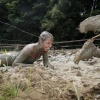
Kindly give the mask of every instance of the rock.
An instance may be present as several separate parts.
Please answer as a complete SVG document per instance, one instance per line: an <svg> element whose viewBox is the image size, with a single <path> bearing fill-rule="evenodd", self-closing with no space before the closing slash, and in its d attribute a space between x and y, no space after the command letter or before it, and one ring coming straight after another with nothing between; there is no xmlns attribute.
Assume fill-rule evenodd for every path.
<svg viewBox="0 0 100 100"><path fill-rule="evenodd" d="M76 76L82 76L80 71L77 71L76 74Z"/></svg>

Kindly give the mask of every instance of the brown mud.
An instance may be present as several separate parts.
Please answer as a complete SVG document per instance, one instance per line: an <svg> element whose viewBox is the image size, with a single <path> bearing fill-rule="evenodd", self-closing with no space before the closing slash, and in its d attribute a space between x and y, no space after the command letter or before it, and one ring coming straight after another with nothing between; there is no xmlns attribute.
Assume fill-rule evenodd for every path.
<svg viewBox="0 0 100 100"><path fill-rule="evenodd" d="M8 91L9 89L9 84L12 86L17 86L17 95L13 97L10 98L10 100L100 100L100 58L94 58L88 61L80 61L78 65L74 64L73 60L74 58L74 54L75 54L77 50L56 50L54 51L50 51L49 54L50 55L49 58L50 63L54 66L55 69L46 68L44 67L42 62L42 58L41 58L36 62L35 62L33 67L23 67L25 68L19 67L13 67L15 68L9 67L5 68L7 67L0 68L0 96L4 95L5 91ZM0 99L3 100L5 99Z"/></svg>

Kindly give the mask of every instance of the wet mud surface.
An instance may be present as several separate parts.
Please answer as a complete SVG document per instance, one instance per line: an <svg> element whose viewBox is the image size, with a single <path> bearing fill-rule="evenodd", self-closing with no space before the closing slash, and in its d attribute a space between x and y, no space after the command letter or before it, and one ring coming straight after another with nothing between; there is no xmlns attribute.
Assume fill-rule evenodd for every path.
<svg viewBox="0 0 100 100"><path fill-rule="evenodd" d="M5 100L100 100L100 58L96 58L96 57L91 60L87 61L80 61L78 65L73 62L74 56L77 50L54 50L49 52L49 61L54 67L54 69L44 67L42 62L42 58L41 58L36 62L35 62L33 67L20 67L18 66L13 68L11 67L1 67L0 70L0 100L4 100L3 96L8 96L9 98ZM15 87L15 91L17 91L15 96L10 95L12 94L7 94L11 88L11 87Z"/></svg>

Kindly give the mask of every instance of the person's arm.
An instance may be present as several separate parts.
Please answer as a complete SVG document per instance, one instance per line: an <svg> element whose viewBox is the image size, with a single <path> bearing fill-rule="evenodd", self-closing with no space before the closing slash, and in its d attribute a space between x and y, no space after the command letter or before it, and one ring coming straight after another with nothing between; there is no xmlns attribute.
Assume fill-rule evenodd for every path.
<svg viewBox="0 0 100 100"><path fill-rule="evenodd" d="M78 64L80 61L81 60L88 60L92 58L94 56L99 55L95 53L97 52L96 51L97 47L93 44L93 40L91 39L90 39L86 41L82 47L82 49L78 50L76 54L75 55L74 59L74 63Z"/></svg>
<svg viewBox="0 0 100 100"><path fill-rule="evenodd" d="M22 51L20 53L16 58L12 65L13 66L17 66L26 67L30 67L34 65L32 64L25 64L23 63L28 57L29 56L26 52Z"/></svg>
<svg viewBox="0 0 100 100"><path fill-rule="evenodd" d="M54 69L54 66L51 65L48 60L48 53L46 51L43 55L43 63L45 67L49 67L53 69Z"/></svg>

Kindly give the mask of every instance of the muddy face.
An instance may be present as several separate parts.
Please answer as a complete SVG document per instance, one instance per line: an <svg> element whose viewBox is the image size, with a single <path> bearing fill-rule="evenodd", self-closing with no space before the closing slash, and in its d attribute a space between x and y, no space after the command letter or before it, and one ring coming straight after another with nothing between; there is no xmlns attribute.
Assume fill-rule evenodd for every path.
<svg viewBox="0 0 100 100"><path fill-rule="evenodd" d="M43 46L42 46L44 50L44 51L48 51L52 46L53 42L53 39L49 38L43 42Z"/></svg>

